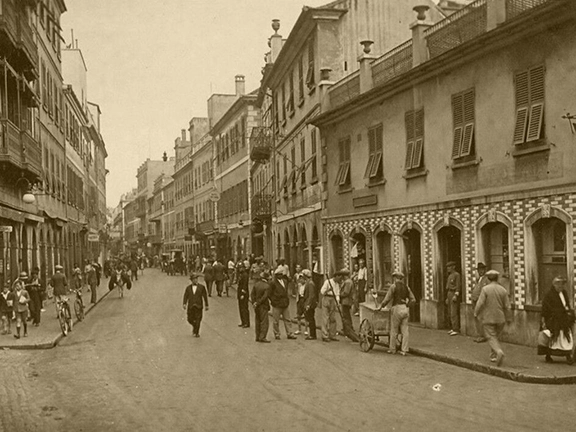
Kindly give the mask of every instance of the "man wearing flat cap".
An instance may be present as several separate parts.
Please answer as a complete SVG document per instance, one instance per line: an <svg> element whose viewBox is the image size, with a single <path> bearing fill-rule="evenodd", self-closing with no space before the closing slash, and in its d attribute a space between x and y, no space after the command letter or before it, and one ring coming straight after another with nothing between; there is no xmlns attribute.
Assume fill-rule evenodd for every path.
<svg viewBox="0 0 576 432"><path fill-rule="evenodd" d="M409 306L416 302L415 297L411 290L404 282L404 274L398 270L393 273L394 282L391 286L382 302L378 308L380 310L389 303L392 303L391 312L391 324L389 342L390 340L388 353L395 354L396 352L397 337L399 332L402 336L402 340L400 352L401 355L406 355L409 349Z"/></svg>
<svg viewBox="0 0 576 432"><path fill-rule="evenodd" d="M447 307L451 329L449 332L450 336L458 335L460 331L460 323L459 308L461 300L461 275L456 270L456 263L453 261L449 261L446 265L448 275L445 289L446 297L445 303Z"/></svg>
<svg viewBox="0 0 576 432"><path fill-rule="evenodd" d="M203 317L203 307L207 312L209 308L207 292L205 286L198 283L199 273L192 273L190 276L191 284L186 287L183 299L183 309L187 311L187 320L192 325L193 337L199 337L200 324Z"/></svg>
<svg viewBox="0 0 576 432"><path fill-rule="evenodd" d="M510 304L507 290L502 286L498 282L499 273L493 269L485 273L489 283L482 288L479 298L474 311L475 317L480 317L483 324L484 333L486 337L491 350L490 360L500 366L504 358L504 354L499 342L499 338L504 328L505 324L510 322Z"/></svg>
<svg viewBox="0 0 576 432"><path fill-rule="evenodd" d="M472 311L474 311L483 287L489 283L489 282L485 274L486 272L486 266L483 262L479 262L476 268L478 275L478 279L471 294L472 307ZM481 322L478 317L474 317L476 331L478 336L474 341L478 343L484 342L487 340L484 334L483 327Z"/></svg>
<svg viewBox="0 0 576 432"><path fill-rule="evenodd" d="M337 341L336 334L336 316L337 304L340 300L340 285L343 279L343 275L350 272L348 270L344 269L334 273L333 277L325 281L320 291L322 295L322 313L323 317L322 328L322 339L324 342Z"/></svg>
<svg viewBox="0 0 576 432"><path fill-rule="evenodd" d="M279 266L274 272L274 280L271 282L270 287L269 299L272 306L273 330L276 340L280 339L280 334L279 319L283 318L287 339L296 339L296 337L292 331L289 307L290 302L289 298L288 277L283 267Z"/></svg>

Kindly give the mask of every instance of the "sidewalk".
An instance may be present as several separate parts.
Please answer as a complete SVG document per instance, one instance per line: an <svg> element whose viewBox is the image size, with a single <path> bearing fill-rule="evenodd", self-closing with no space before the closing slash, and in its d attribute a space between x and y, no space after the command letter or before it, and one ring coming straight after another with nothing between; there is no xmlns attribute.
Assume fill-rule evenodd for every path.
<svg viewBox="0 0 576 432"><path fill-rule="evenodd" d="M49 299L44 302L45 311L41 315L41 321L39 327L35 327L28 321L28 336L17 339L13 337L16 327L14 320L11 326L12 333L7 335L0 335L0 349L46 349L55 347L63 337L56 314L53 300ZM100 285L97 289L97 304L105 297L109 294L108 285L108 279L102 278ZM89 313L96 304L90 304L91 293L85 288L82 296L85 307L85 316ZM81 329L82 324L78 322L74 313L73 306L75 295L68 295L73 319L73 333L77 328Z"/></svg>
<svg viewBox="0 0 576 432"><path fill-rule="evenodd" d="M487 343L475 343L472 337L463 335L449 336L446 330L427 329L417 324L410 324L410 354L427 358L491 375L519 382L546 384L576 384L576 364L568 365L564 358L554 357L555 363L546 363L543 356L536 356L536 348L506 343L501 343L505 356L503 364L499 367L489 361L490 348ZM373 350L366 353L362 352L358 346L358 355L376 355L387 356L388 337L383 337L381 341L376 343ZM322 319L321 308L316 308L316 320L317 328L321 329ZM292 317L296 317L296 305L295 299L291 297L290 312ZM360 322L358 316L352 316L354 329L358 331ZM342 328L340 317L337 313L338 330ZM297 329L293 323L293 330ZM344 337L340 336L341 342Z"/></svg>

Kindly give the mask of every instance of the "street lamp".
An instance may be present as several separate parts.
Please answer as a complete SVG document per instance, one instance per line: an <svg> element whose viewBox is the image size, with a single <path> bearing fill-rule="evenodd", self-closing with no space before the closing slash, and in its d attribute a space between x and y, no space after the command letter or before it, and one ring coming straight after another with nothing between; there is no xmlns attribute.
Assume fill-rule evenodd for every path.
<svg viewBox="0 0 576 432"><path fill-rule="evenodd" d="M31 184L29 180L22 176L16 182L16 187L21 182L25 182L25 191L22 197L23 202L27 204L33 204L35 201L35 195L46 195L37 191L36 184Z"/></svg>

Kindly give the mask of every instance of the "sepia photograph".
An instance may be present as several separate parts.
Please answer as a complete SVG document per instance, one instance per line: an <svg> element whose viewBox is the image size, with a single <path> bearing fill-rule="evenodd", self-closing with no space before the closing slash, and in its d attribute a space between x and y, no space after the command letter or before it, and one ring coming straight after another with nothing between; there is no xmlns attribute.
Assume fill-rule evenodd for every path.
<svg viewBox="0 0 576 432"><path fill-rule="evenodd" d="M576 266L576 0L0 0L0 432L213 432L539 431L572 430L576 394L575 336Z"/></svg>

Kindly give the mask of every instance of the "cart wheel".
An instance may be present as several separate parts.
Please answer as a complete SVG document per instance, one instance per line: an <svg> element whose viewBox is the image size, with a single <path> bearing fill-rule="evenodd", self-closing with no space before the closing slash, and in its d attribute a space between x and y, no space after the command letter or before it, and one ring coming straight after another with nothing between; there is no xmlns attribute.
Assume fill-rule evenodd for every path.
<svg viewBox="0 0 576 432"><path fill-rule="evenodd" d="M360 349L364 352L368 352L373 348L375 340L374 336L374 332L372 324L368 319L364 319L360 326L359 333L359 337Z"/></svg>

